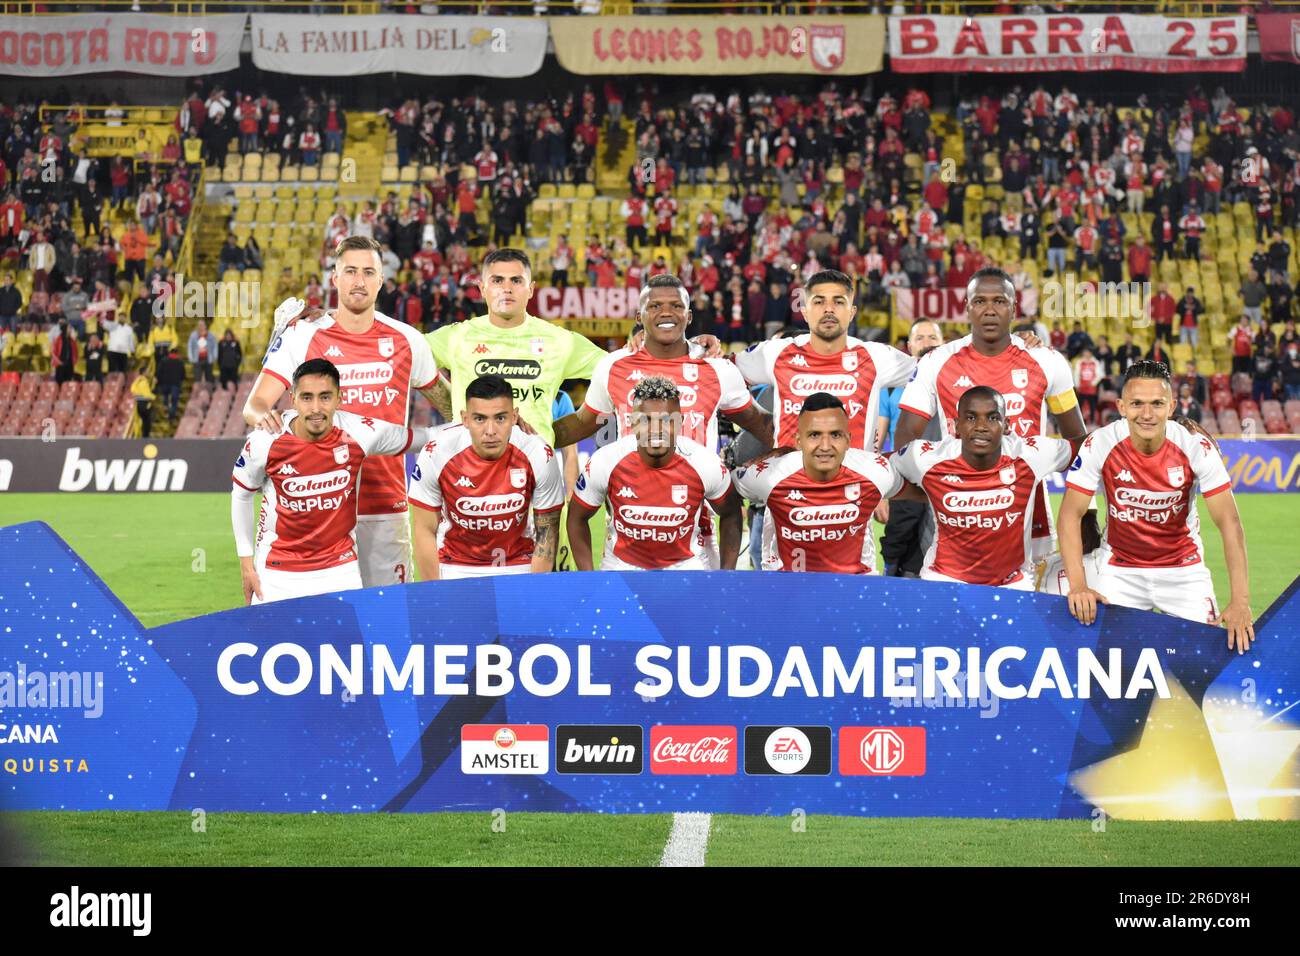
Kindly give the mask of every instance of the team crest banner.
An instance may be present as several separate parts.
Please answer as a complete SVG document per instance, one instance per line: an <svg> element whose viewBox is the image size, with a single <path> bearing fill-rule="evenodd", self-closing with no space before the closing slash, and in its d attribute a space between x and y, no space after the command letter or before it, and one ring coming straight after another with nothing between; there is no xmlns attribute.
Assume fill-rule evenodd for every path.
<svg viewBox="0 0 1300 956"><path fill-rule="evenodd" d="M778 17L756 16L729 16L717 19L694 16L626 17L558 17L548 20L557 58L564 69L576 74L664 74L711 75L792 74L857 75L882 71L885 22L884 16Z"/></svg>
<svg viewBox="0 0 1300 956"><path fill-rule="evenodd" d="M889 52L892 71L910 73L951 72L1030 72L1123 70L1164 73L1211 72L1239 72L1245 70L1247 49L1246 17L1190 18L1119 14L1072 14L1015 16L890 16L889 21Z"/></svg>
<svg viewBox="0 0 1300 956"><path fill-rule="evenodd" d="M146 630L46 525L34 522L0 530L0 808L21 809L383 812L488 809L640 813L688 810L787 815L791 810L844 815L1046 818L1107 815L1131 819L1300 819L1300 726L1293 708L1300 685L1300 581L1257 622L1258 643L1244 656L1228 652L1223 630L1160 615L1103 607L1093 628L1076 623L1059 597L893 578L763 572L520 575L359 590L233 610ZM238 594L238 581L213 582Z"/></svg>

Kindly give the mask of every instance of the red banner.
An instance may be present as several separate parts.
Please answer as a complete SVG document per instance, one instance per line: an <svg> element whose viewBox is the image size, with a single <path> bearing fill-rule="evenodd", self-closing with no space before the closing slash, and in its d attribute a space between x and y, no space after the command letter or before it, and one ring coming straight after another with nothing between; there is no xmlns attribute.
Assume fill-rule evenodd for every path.
<svg viewBox="0 0 1300 956"><path fill-rule="evenodd" d="M1082 14L1027 16L891 16L888 29L891 67L896 72L1022 72L1123 70L1166 73L1243 71L1246 63L1246 18L1242 16L1215 18L1177 18L1115 14Z"/></svg>
<svg viewBox="0 0 1300 956"><path fill-rule="evenodd" d="M1255 17L1259 37L1260 51L1263 60L1300 63L1300 17L1282 13L1257 13Z"/></svg>
<svg viewBox="0 0 1300 956"><path fill-rule="evenodd" d="M628 319L636 317L640 289L586 287L582 288L572 286L562 289L550 286L537 288L529 307L530 314L545 319Z"/></svg>

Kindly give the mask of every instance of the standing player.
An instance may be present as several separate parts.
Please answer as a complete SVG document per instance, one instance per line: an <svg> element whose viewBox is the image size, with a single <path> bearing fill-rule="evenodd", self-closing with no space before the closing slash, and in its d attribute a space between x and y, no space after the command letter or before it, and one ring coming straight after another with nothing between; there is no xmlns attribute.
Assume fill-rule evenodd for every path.
<svg viewBox="0 0 1300 956"><path fill-rule="evenodd" d="M798 450L758 461L736 472L736 489L753 504L766 505L763 527L763 569L868 574L875 573L875 555L870 519L878 503L901 489L902 480L887 458L850 446L849 420L841 400L827 393L814 393L803 402L798 418Z"/></svg>
<svg viewBox="0 0 1300 956"><path fill-rule="evenodd" d="M848 327L855 314L852 280L843 272L825 270L810 277L803 290L809 334L758 343L737 357L737 366L748 383L774 385L773 413L777 446L794 447L797 438L798 416L803 401L810 395L824 391L841 399L849 419L851 447L872 452L880 393L885 388L905 383L916 365L911 356L883 343L863 341L848 336Z"/></svg>
<svg viewBox="0 0 1300 956"><path fill-rule="evenodd" d="M1095 621L1097 601L1150 610L1226 627L1228 647L1243 653L1254 639L1244 534L1231 489L1231 480L1210 438L1194 434L1169 418L1174 404L1168 369L1161 363L1140 360L1128 370L1117 407L1123 418L1090 434L1067 476L1067 490L1060 510L1061 554L1069 580L1070 612L1086 625ZM1230 601L1222 613L1218 613L1211 576L1205 565L1195 498L1197 484L1222 539L1230 583ZM1082 544L1076 528L1099 484L1107 502L1107 519L1101 547L1100 579L1094 591L1085 578Z"/></svg>
<svg viewBox="0 0 1300 956"><path fill-rule="evenodd" d="M901 477L920 487L929 501L937 529L919 576L925 580L955 581L1033 591L1034 585L1030 516L1041 479L1068 466L1073 453L1070 442L1034 434L1023 439L1007 433L1004 396L990 386L974 386L958 398L955 420L957 436L940 442L918 441L901 448L893 460Z"/></svg>
<svg viewBox="0 0 1300 956"><path fill-rule="evenodd" d="M356 540L360 474L370 456L398 456L428 434L426 428L417 430L340 411L340 372L326 359L313 359L301 364L292 374L293 411L286 413L280 433L257 429L249 437L233 470L232 517L246 603L255 603L364 587L358 567ZM259 490L264 496L254 544L253 500Z"/></svg>
<svg viewBox="0 0 1300 956"><path fill-rule="evenodd" d="M336 311L289 325L270 345L261 373L243 410L247 424L277 434L282 428L281 417L274 407L290 384L290 376L301 363L320 357L334 362L341 378L340 410L405 427L412 386L432 397L438 371L417 330L373 310L383 279L379 244L369 237L351 236L339 242L332 280L340 299ZM410 552L405 465L400 458L381 458L370 462L362 472L358 502L357 545L362 579L366 587L403 583L409 578Z"/></svg>
<svg viewBox="0 0 1300 956"><path fill-rule="evenodd" d="M511 385L499 376L483 376L473 381L467 390L462 422L436 429L418 457L410 493L416 558L421 580L451 579L493 575L553 571L561 509L564 503L564 479L554 452L542 439L518 428ZM529 533L530 509L535 519L535 532Z"/></svg>
<svg viewBox="0 0 1300 956"><path fill-rule="evenodd" d="M773 445L772 417L756 407L742 376L733 364L721 358L693 358L685 332L690 321L689 294L679 277L666 274L652 277L641 291L639 317L645 329L645 346L639 350L621 349L605 356L597 363L581 410L556 423L557 442L578 441L595 433L602 419L612 418L616 437L629 434L635 387L648 377L659 375L676 383L682 408L680 434L716 454L718 450L719 413L755 436L765 449ZM705 511L695 542L710 569L719 569L720 559L711 516Z"/></svg>
<svg viewBox="0 0 1300 956"><path fill-rule="evenodd" d="M733 571L738 557L742 518L739 500L733 491L727 470L717 455L678 433L681 411L680 394L672 381L659 375L644 378L633 392L634 411L632 433L596 451L580 476L567 516L567 532L578 570L593 570L590 517L604 506L608 508L607 537L602 570L664 569L669 570L708 570L692 541L706 501L720 516L721 567Z"/></svg>
<svg viewBox="0 0 1300 956"><path fill-rule="evenodd" d="M895 430L895 448L919 439L929 419L941 414L947 433L952 434L959 399L971 386L990 386L1002 395L1005 403L1005 427L1007 434L1022 439L1046 434L1049 412L1055 416L1062 436L1076 449L1087 433L1075 392L1072 372L1063 355L1049 348L1027 346L1010 331L1014 316L1015 290L1011 278L1001 269L986 266L975 273L967 285L967 316L972 328L971 334L938 347L917 363L916 373L903 392L899 403L901 411ZM1036 563L1054 551L1054 535L1045 486L1038 492L1033 511L1031 557Z"/></svg>

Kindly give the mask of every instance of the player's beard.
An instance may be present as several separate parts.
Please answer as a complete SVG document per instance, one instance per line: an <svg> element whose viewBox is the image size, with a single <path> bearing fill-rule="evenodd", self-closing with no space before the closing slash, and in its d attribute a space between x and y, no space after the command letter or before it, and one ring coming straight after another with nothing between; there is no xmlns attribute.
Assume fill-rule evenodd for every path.
<svg viewBox="0 0 1300 956"><path fill-rule="evenodd" d="M358 301L349 294L339 296L339 308L348 313L355 316L362 316L373 310L377 300L378 290L373 294L368 296L358 305L354 304Z"/></svg>

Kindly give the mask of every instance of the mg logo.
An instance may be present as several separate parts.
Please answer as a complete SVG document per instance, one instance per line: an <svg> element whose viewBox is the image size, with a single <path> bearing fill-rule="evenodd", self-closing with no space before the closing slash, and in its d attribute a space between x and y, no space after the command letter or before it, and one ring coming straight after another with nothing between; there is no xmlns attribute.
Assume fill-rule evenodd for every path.
<svg viewBox="0 0 1300 956"><path fill-rule="evenodd" d="M890 774L901 765L905 756L905 748L903 740L890 728L877 728L864 736L860 745L860 758L863 765L872 772L882 774Z"/></svg>

